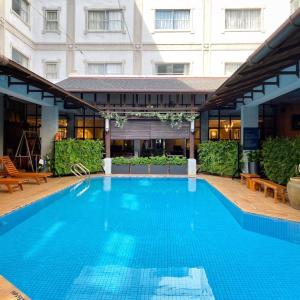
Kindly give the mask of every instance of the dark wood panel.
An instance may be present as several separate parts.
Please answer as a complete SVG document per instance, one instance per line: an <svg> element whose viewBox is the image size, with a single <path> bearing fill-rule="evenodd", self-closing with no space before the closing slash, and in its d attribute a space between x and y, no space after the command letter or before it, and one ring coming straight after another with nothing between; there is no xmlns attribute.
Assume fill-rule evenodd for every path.
<svg viewBox="0 0 300 300"><path fill-rule="evenodd" d="M179 129L171 127L170 123L165 123L160 121L148 120L130 120L125 123L123 128L119 128L115 127L115 122L112 122L111 131L111 139L121 139L125 140L138 139L175 139L182 138L189 139L189 134L190 124L187 122L183 123L182 127Z"/></svg>

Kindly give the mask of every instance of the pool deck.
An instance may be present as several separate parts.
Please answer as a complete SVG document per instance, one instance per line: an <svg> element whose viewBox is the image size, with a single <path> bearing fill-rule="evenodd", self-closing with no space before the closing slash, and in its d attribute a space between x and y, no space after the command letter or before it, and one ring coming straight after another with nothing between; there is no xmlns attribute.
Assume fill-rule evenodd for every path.
<svg viewBox="0 0 300 300"><path fill-rule="evenodd" d="M197 178L204 179L211 184L225 196L243 210L252 213L288 220L300 222L300 211L294 209L289 206L289 204L275 203L272 197L265 198L262 192L255 192L247 189L245 185L241 185L239 180L232 180L231 178L227 178L205 175L198 175ZM41 185L33 184L24 184L24 191L16 191L13 193L6 192L5 188L1 186L0 193L0 216L4 215L12 211L36 201L57 191L61 190L77 182L78 178L69 176L71 177L50 178L48 183L42 183ZM137 175L133 177L143 177L149 175ZM149 176L152 177L159 177L157 176Z"/></svg>

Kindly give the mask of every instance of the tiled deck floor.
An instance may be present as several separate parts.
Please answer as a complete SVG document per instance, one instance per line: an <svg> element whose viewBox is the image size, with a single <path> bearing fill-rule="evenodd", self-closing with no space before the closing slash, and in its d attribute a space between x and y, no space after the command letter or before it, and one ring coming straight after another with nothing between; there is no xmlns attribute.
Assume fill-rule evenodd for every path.
<svg viewBox="0 0 300 300"><path fill-rule="evenodd" d="M206 180L222 193L230 200L239 206L242 210L257 214L260 214L268 216L300 222L300 211L293 209L287 204L277 203L277 205L271 197L265 198L262 192L254 192L248 189L237 180L231 180L233 179L206 175L199 175L198 178L202 178ZM0 216L5 214L18 208L31 203L39 199L51 194L56 191L60 190L76 182L78 180L73 177L64 177L60 178L49 178L49 182L46 184L44 183L40 185L32 184L24 184L24 191L17 191L11 194L6 192L2 186L0 192Z"/></svg>

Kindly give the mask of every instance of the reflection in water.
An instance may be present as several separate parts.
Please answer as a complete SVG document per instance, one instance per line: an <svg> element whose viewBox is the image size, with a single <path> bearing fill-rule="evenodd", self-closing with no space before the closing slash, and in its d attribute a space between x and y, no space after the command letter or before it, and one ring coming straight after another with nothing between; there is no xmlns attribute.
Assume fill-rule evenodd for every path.
<svg viewBox="0 0 300 300"><path fill-rule="evenodd" d="M126 209L133 210L138 210L139 208L137 196L133 194L124 193L122 194L121 203L121 207Z"/></svg>
<svg viewBox="0 0 300 300"><path fill-rule="evenodd" d="M197 179L195 178L188 178L188 191L191 192L196 192L197 190Z"/></svg>
<svg viewBox="0 0 300 300"><path fill-rule="evenodd" d="M182 300L188 299L209 300L215 300L212 290L208 282L205 270L202 268L148 268L144 269L113 265L107 265L103 266L85 266L79 275L74 281L72 287L65 299L96 299L101 295L105 295L105 299L138 299L137 296L142 291L143 299L155 300L160 299L175 299L175 296Z"/></svg>
<svg viewBox="0 0 300 300"><path fill-rule="evenodd" d="M105 177L103 180L103 191L108 192L112 191L111 190L111 177Z"/></svg>

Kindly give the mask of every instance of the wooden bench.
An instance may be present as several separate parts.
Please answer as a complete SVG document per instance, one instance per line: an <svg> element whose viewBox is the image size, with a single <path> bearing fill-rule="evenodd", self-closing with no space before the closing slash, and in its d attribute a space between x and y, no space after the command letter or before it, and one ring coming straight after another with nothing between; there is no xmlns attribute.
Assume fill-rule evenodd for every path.
<svg viewBox="0 0 300 300"><path fill-rule="evenodd" d="M12 193L15 189L19 189L23 190L23 186L24 180L20 179L8 178L0 178L0 185L5 185L10 193Z"/></svg>
<svg viewBox="0 0 300 300"><path fill-rule="evenodd" d="M251 179L254 178L260 178L260 176L256 174L241 173L240 175L241 179L239 180L241 180L241 184L245 184L246 183L247 188L250 188Z"/></svg>
<svg viewBox="0 0 300 300"><path fill-rule="evenodd" d="M250 181L250 188L253 190L263 190L264 192L265 197L268 197L270 191L273 191L274 202L277 203L281 200L284 204L286 201L286 187L268 180L259 178L251 178Z"/></svg>

